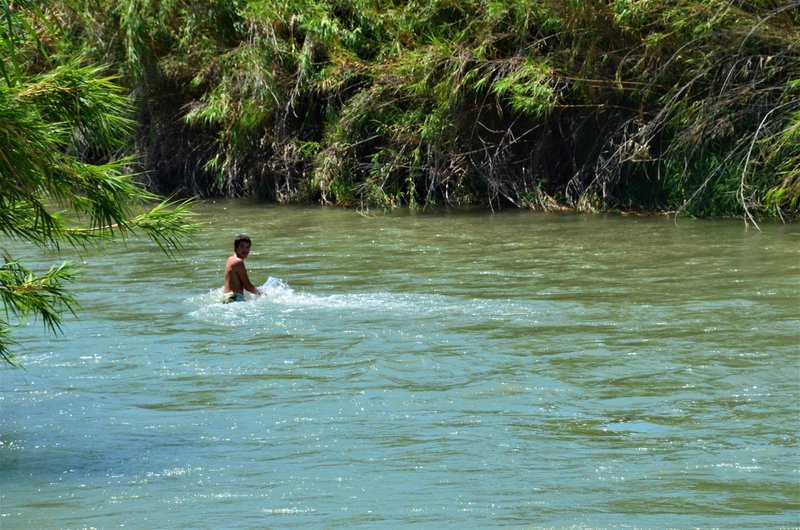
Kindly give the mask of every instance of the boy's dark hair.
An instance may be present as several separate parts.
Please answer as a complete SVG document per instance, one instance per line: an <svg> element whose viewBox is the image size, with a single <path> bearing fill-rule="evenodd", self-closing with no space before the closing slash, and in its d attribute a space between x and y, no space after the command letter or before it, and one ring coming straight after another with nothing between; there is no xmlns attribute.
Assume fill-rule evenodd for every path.
<svg viewBox="0 0 800 530"><path fill-rule="evenodd" d="M241 235L237 235L234 241L234 249L235 251L242 242L250 243L251 245L251 240L248 235L243 234L239 234Z"/></svg>

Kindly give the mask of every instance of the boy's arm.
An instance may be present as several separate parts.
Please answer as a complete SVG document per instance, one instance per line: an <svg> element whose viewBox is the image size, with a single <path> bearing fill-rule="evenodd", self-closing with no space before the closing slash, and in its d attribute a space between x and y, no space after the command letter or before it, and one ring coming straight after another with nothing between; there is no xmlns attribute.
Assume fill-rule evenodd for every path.
<svg viewBox="0 0 800 530"><path fill-rule="evenodd" d="M260 295L262 293L250 282L246 268L243 262L240 262L237 267L237 273L239 277L242 287L246 290L256 295Z"/></svg>

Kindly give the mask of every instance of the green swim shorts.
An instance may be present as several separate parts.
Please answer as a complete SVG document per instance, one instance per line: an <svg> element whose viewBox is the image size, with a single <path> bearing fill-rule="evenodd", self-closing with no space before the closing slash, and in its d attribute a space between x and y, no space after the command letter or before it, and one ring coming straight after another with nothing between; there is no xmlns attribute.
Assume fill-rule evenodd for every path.
<svg viewBox="0 0 800 530"><path fill-rule="evenodd" d="M225 304L235 302L241 302L245 301L243 293L232 292L228 293L224 293L222 303Z"/></svg>

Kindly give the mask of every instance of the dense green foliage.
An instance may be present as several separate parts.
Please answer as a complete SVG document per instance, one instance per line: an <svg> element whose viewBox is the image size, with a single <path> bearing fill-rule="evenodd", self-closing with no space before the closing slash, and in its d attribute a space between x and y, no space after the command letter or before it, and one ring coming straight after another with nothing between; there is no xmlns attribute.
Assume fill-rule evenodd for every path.
<svg viewBox="0 0 800 530"><path fill-rule="evenodd" d="M173 204L151 193L130 174L131 159L114 155L128 144L133 125L129 100L103 69L67 59L69 47L60 42L57 27L46 24L48 19L32 2L23 4L20 12L13 11L6 4L0 29L0 45L4 50L0 64L0 226L2 261L0 265L0 297L4 311L0 316L0 359L14 363L10 334L11 318L41 317L46 327L56 330L60 325L63 312L75 310L77 304L66 285L74 279L77 269L67 262L52 266L46 273L34 273L11 255L5 243L10 240L41 246L86 248L114 237L138 232L146 234L166 251L170 253L193 228L186 202Z"/></svg>
<svg viewBox="0 0 800 530"><path fill-rule="evenodd" d="M796 215L800 204L800 48L800 1L650 0L375 0L53 0L50 8L77 52L118 69L137 98L137 144L160 191L181 189L193 193L253 194L280 201L310 200L357 206L452 204L478 202L544 209L656 209L702 215Z"/></svg>

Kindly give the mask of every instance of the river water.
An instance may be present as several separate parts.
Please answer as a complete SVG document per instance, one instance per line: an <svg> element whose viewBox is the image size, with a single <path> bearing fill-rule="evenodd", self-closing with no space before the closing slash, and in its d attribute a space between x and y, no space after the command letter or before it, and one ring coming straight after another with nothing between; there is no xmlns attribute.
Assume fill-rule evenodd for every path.
<svg viewBox="0 0 800 530"><path fill-rule="evenodd" d="M151 245L135 240L109 245L104 254L83 255L83 276L75 286L82 307L77 318L67 317L61 336L48 335L37 322L13 332L25 352L25 370L1 370L0 521L1 528L344 528L363 527L784 528L800 526L800 226L769 224L747 231L741 222L478 211L408 213L362 217L352 210L273 206L240 201L201 204L196 210L205 227L173 263ZM245 303L218 304L223 264L239 231L251 234L250 276L268 295ZM34 266L43 267L57 256L13 245Z"/></svg>

